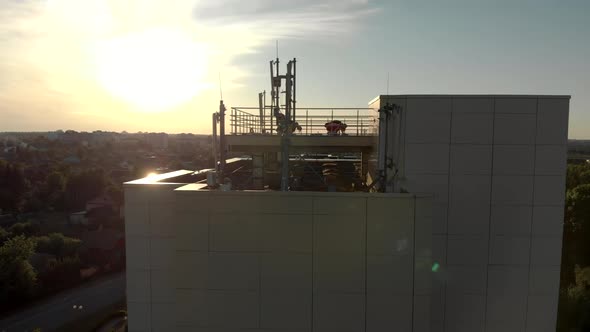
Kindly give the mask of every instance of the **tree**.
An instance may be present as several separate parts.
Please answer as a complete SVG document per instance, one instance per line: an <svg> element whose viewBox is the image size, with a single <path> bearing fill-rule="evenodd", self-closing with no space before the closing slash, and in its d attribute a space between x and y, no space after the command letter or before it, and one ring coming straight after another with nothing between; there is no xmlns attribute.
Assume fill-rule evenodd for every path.
<svg viewBox="0 0 590 332"><path fill-rule="evenodd" d="M7 240L9 239L10 235L10 233L4 229L4 228L0 226L0 246Z"/></svg>
<svg viewBox="0 0 590 332"><path fill-rule="evenodd" d="M558 328L565 330L574 328L579 331L586 331L590 330L590 267L581 268L578 264L574 267L575 282L562 292L560 307L559 306L560 315L558 323Z"/></svg>
<svg viewBox="0 0 590 332"><path fill-rule="evenodd" d="M21 235L7 240L0 248L0 296L6 304L12 301L21 301L29 298L34 292L37 280L36 272L29 262L29 259L34 252L35 244L34 240L26 238Z"/></svg>
<svg viewBox="0 0 590 332"><path fill-rule="evenodd" d="M47 177L46 184L46 189L49 195L53 194L51 193L60 192L60 193L64 190L65 186L65 181L64 177L60 172L54 171Z"/></svg>
<svg viewBox="0 0 590 332"><path fill-rule="evenodd" d="M60 233L51 233L50 235L38 237L35 239L38 253L45 253L54 255L57 257L63 258L64 257L77 255L79 249L82 243L81 240L75 238L67 237Z"/></svg>
<svg viewBox="0 0 590 332"><path fill-rule="evenodd" d="M19 212L22 206L24 196L26 189L26 183L24 174L22 168L16 165L0 161L0 209L15 213Z"/></svg>
<svg viewBox="0 0 590 332"><path fill-rule="evenodd" d="M569 164L567 170L566 186L568 189L572 189L582 184L590 184L590 165L586 164L581 165L577 164Z"/></svg>
<svg viewBox="0 0 590 332"><path fill-rule="evenodd" d="M86 170L72 175L68 178L65 190L65 198L67 209L70 211L78 211L84 209L86 202L102 194L106 188L107 180L102 169L92 169L90 170Z"/></svg>
<svg viewBox="0 0 590 332"><path fill-rule="evenodd" d="M29 221L25 222L19 222L14 224L9 228L9 232L14 236L23 235L28 237L36 235L40 232L40 226L36 223Z"/></svg>

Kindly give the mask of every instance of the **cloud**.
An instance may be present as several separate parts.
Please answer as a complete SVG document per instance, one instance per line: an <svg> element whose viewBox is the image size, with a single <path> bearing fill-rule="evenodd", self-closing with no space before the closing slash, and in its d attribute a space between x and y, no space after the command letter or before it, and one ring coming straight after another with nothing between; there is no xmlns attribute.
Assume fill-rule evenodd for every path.
<svg viewBox="0 0 590 332"><path fill-rule="evenodd" d="M0 0L0 94L1 112L7 114L9 108L12 115L17 108L24 118L41 123L45 114L51 114L54 122L62 118L64 123L70 123L72 114L95 114L102 124L120 119L122 109L131 110L132 106L125 104L99 85L98 78L97 47L154 29L162 29L180 32L205 53L208 60L203 86L217 86L218 72L224 72L224 89L236 88L246 83L250 73L235 65L235 58L255 51L272 40L294 38L318 39L346 34L356 30L377 8L367 0L301 0L295 1L273 0L216 0L177 0L173 1L155 0L134 1L72 0ZM207 108L215 108L217 92L214 97L197 99ZM135 120L132 114L126 113L127 118ZM183 105L182 110L194 108ZM166 66L155 62L153 66ZM1 125L0 130L9 129ZM160 45L152 45L156 50Z"/></svg>
<svg viewBox="0 0 590 332"><path fill-rule="evenodd" d="M250 40L258 41L284 37L294 37L319 38L340 33L350 33L371 14L376 12L377 8L369 3L368 0L325 0L321 1L307 0L292 1L280 0L257 0L251 1L229 0L221 0L217 1L202 1L197 3L193 11L193 16L197 24L202 24L206 26L221 28L226 27L244 29L253 35Z"/></svg>

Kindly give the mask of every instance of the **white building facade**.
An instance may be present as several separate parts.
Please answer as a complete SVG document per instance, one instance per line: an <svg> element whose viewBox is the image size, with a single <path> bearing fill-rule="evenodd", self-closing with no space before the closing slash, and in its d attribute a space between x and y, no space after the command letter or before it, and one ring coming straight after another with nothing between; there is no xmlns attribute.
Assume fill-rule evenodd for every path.
<svg viewBox="0 0 590 332"><path fill-rule="evenodd" d="M180 171L125 183L125 212L127 256L127 300L129 331L206 331L210 332L265 331L288 332L369 331L555 331L557 313L565 185L569 96L390 95L377 97L370 105L376 110L390 103L402 110L395 144L395 193L350 193L205 190L205 185L178 183L174 180L192 172Z"/></svg>
<svg viewBox="0 0 590 332"><path fill-rule="evenodd" d="M388 103L400 106L402 111L397 186L411 192L426 192L434 194L432 248L434 262L440 263L441 269L432 275L433 285L431 315L431 331L555 331L557 314L564 212L569 96L441 95L401 95L397 96L380 96L371 103L371 107L378 109Z"/></svg>
<svg viewBox="0 0 590 332"><path fill-rule="evenodd" d="M428 331L431 288L430 195L303 192L229 192L202 190L202 186L157 182L156 183L138 181L126 184L127 303L129 331L275 331L279 332L304 331Z"/></svg>

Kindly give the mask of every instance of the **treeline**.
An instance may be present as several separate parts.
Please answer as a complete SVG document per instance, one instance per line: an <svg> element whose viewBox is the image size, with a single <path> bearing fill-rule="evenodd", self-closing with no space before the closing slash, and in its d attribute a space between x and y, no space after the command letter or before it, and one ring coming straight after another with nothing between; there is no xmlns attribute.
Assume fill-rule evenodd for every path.
<svg viewBox="0 0 590 332"><path fill-rule="evenodd" d="M558 331L590 331L590 164L568 164L566 187L566 199L563 240L563 248L559 308Z"/></svg>
<svg viewBox="0 0 590 332"><path fill-rule="evenodd" d="M80 170L72 170L62 167L49 171L42 169L26 169L21 165L0 160L0 207L1 213L41 212L46 211L69 212L84 210L86 202L104 193L109 194L116 202L121 203L122 199L121 185L112 183L101 168L95 168Z"/></svg>
<svg viewBox="0 0 590 332"><path fill-rule="evenodd" d="M0 226L0 299L0 310L7 310L26 302L32 298L44 295L63 288L80 281L80 271L81 265L78 253L82 243L79 239L70 238L58 233L53 233L38 237L38 229L32 222L14 224L7 230ZM34 254L41 258L38 270L33 266L32 261Z"/></svg>

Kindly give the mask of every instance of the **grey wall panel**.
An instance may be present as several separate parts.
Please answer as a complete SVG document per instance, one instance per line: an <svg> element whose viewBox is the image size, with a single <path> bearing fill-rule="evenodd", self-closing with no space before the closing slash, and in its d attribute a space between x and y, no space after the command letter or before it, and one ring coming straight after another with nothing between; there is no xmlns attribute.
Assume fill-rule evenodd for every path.
<svg viewBox="0 0 590 332"><path fill-rule="evenodd" d="M477 234L483 234L487 235L489 231L490 218L490 207L489 202L452 200L449 204L448 223L448 234L462 235Z"/></svg>
<svg viewBox="0 0 590 332"><path fill-rule="evenodd" d="M126 277L128 280L132 280L135 282L129 283L126 287L126 296L128 301L133 302L149 302L151 296L150 292L151 288L150 279L150 270L126 270Z"/></svg>
<svg viewBox="0 0 590 332"><path fill-rule="evenodd" d="M526 324L527 300L527 295L500 295L492 293L487 296L486 331L524 331Z"/></svg>
<svg viewBox="0 0 590 332"><path fill-rule="evenodd" d="M459 202L474 202L478 203L483 202L489 202L490 200L491 179L489 175L452 175L450 178L450 194L449 198L450 202L456 201Z"/></svg>
<svg viewBox="0 0 590 332"><path fill-rule="evenodd" d="M556 330L557 314L558 300L557 296L543 296L529 295L526 325L526 332L552 332Z"/></svg>
<svg viewBox="0 0 590 332"><path fill-rule="evenodd" d="M559 205L554 206L536 206L533 208L532 231L533 236L555 236L559 237L562 235L564 224L564 207Z"/></svg>
<svg viewBox="0 0 590 332"><path fill-rule="evenodd" d="M492 164L492 145L454 144L452 144L450 150L450 173L453 175L484 175L491 174Z"/></svg>
<svg viewBox="0 0 590 332"><path fill-rule="evenodd" d="M530 236L531 230L531 224L533 209L531 205L492 205L491 210L491 223L490 225L491 235L512 236L523 236L527 237Z"/></svg>
<svg viewBox="0 0 590 332"><path fill-rule="evenodd" d="M468 235L449 235L447 245L447 265L478 265L486 262L485 258L488 251L488 236ZM465 249L469 247L469 251Z"/></svg>
<svg viewBox="0 0 590 332"><path fill-rule="evenodd" d="M529 272L529 268L528 263L524 265L495 265L489 266L487 284L488 290L486 291L490 294L505 296L525 296L528 294Z"/></svg>
<svg viewBox="0 0 590 332"><path fill-rule="evenodd" d="M445 318L445 331L459 331L463 332L472 331L483 331L485 324L485 308L486 300L485 295L447 293L446 297Z"/></svg>
<svg viewBox="0 0 590 332"><path fill-rule="evenodd" d="M533 175L535 171L535 145L495 145L493 153L493 167L495 175Z"/></svg>
<svg viewBox="0 0 590 332"><path fill-rule="evenodd" d="M529 264L531 241L530 237L510 236L498 236L500 235L490 237L489 258L489 264L498 265L525 265Z"/></svg>
<svg viewBox="0 0 590 332"><path fill-rule="evenodd" d="M461 294L477 294L484 295L486 292L487 264L485 262L475 265L451 265L447 267L447 276L448 280L446 288L447 292Z"/></svg>
<svg viewBox="0 0 590 332"><path fill-rule="evenodd" d="M448 175L424 175L426 174L416 175L411 174L405 176L403 181L400 182L402 188L414 193L426 193L434 195L433 199L434 203L444 202L448 202L448 186L449 180Z"/></svg>
<svg viewBox="0 0 590 332"><path fill-rule="evenodd" d="M351 332L364 331L365 323L365 303L363 294L324 293L314 295L313 314L313 331L336 331ZM385 306L387 302L379 304ZM371 299L368 296L367 300Z"/></svg>
<svg viewBox="0 0 590 332"><path fill-rule="evenodd" d="M535 144L536 118L535 114L496 114L494 121L494 144L520 144L518 145L527 144Z"/></svg>
<svg viewBox="0 0 590 332"><path fill-rule="evenodd" d="M412 282L413 274L412 266L413 264L411 255L402 255L400 256L367 256L367 290L371 292L381 292L390 294L405 295L412 295Z"/></svg>
<svg viewBox="0 0 590 332"><path fill-rule="evenodd" d="M408 98L406 108L406 133L405 137L407 143L448 143L450 139L451 115L451 100L447 98Z"/></svg>
<svg viewBox="0 0 590 332"><path fill-rule="evenodd" d="M552 237L536 236L532 238L531 251L531 265L548 265L553 266L561 264L561 259L562 237Z"/></svg>
<svg viewBox="0 0 590 332"><path fill-rule="evenodd" d="M498 176L500 175L492 177L492 203L508 205L521 205L532 204L533 200L533 196L534 180L533 176Z"/></svg>
<svg viewBox="0 0 590 332"><path fill-rule="evenodd" d="M432 234L446 234L448 227L447 219L449 209L447 200L443 202L437 202L433 203L433 208L434 214L432 220Z"/></svg>
<svg viewBox="0 0 590 332"><path fill-rule="evenodd" d="M452 97L452 111L454 116L459 114L466 113L491 114L494 112L494 98L481 96L479 97L474 97L463 96L459 97Z"/></svg>
<svg viewBox="0 0 590 332"><path fill-rule="evenodd" d="M238 291L216 290L209 290L207 293L207 300L208 326L212 327L249 328L256 328L259 324L258 320L259 314L259 293L251 291Z"/></svg>
<svg viewBox="0 0 590 332"><path fill-rule="evenodd" d="M151 301L161 303L172 303L174 300L174 292L176 279L175 279L174 275L169 272L169 270L159 269L152 269L150 272L151 296Z"/></svg>
<svg viewBox="0 0 590 332"><path fill-rule="evenodd" d="M563 145L567 144L568 124L569 99L559 98L539 98L537 121L537 144L546 144Z"/></svg>
<svg viewBox="0 0 590 332"><path fill-rule="evenodd" d="M537 145L535 153L535 175L562 175L566 173L567 161L567 145Z"/></svg>
<svg viewBox="0 0 590 332"><path fill-rule="evenodd" d="M259 275L259 255L251 253L240 253L210 252L208 259L208 288L219 290L257 290L260 284Z"/></svg>
<svg viewBox="0 0 590 332"><path fill-rule="evenodd" d="M449 167L449 144L407 144L406 147L405 162L405 166L408 174L447 174Z"/></svg>
<svg viewBox="0 0 590 332"><path fill-rule="evenodd" d="M365 270L366 264L364 255L338 254L318 254L314 256L313 265L313 283L314 291L322 292L322 291L338 293L354 292L363 293L365 286L365 278L366 274Z"/></svg>
<svg viewBox="0 0 590 332"><path fill-rule="evenodd" d="M269 290L306 291L312 284L313 258L311 254L290 254L275 252L273 253L259 254L260 266L260 287Z"/></svg>
<svg viewBox="0 0 590 332"><path fill-rule="evenodd" d="M209 275L208 270L209 267L208 262L209 254L206 252L188 251L184 251L177 250L174 259L174 280L176 288L197 289L208 289L208 279Z"/></svg>
<svg viewBox="0 0 590 332"><path fill-rule="evenodd" d="M366 332L393 331L412 331L412 297L408 296L396 296L392 297L378 292L369 292L367 295L367 311Z"/></svg>
<svg viewBox="0 0 590 332"><path fill-rule="evenodd" d="M492 144L493 124L493 113L459 113L455 112L455 105L452 117L452 125L451 142L455 144Z"/></svg>
<svg viewBox="0 0 590 332"><path fill-rule="evenodd" d="M557 297L559 292L560 276L560 266L557 265L553 266L536 266L534 265L530 267L529 280L529 295L544 295L553 296Z"/></svg>
<svg viewBox="0 0 590 332"><path fill-rule="evenodd" d="M508 98L498 97L495 100L495 113L521 114L536 114L537 110L537 97L525 98L516 98L512 97Z"/></svg>
<svg viewBox="0 0 590 332"><path fill-rule="evenodd" d="M565 199L565 174L554 176L535 176L534 181L534 203L538 205L555 205L559 206L562 205Z"/></svg>
<svg viewBox="0 0 590 332"><path fill-rule="evenodd" d="M302 331L309 331L311 327L312 313L312 302L311 293L292 290L263 290L261 293L260 310L260 328L265 329L277 330L280 329L302 329Z"/></svg>

